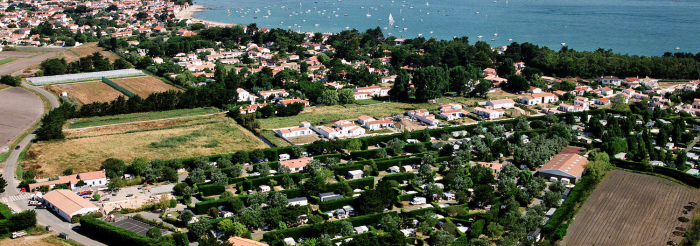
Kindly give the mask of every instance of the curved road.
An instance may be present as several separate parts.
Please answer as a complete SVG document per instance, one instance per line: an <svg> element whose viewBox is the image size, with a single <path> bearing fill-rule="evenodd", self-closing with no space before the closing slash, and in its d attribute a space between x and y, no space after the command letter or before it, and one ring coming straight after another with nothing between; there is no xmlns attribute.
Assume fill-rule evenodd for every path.
<svg viewBox="0 0 700 246"><path fill-rule="evenodd" d="M50 225L54 231L67 233L71 239L88 246L103 246L104 244L95 241L76 232L76 228L61 219L56 215L45 209L36 209L38 223L44 225ZM4 163L3 176L6 180L8 184L2 196L7 196L20 194L20 191L16 188L20 182L15 176L15 170L19 156L21 151L13 151ZM55 53L46 53L31 58L0 66L0 75L9 74L40 62L51 57L55 56ZM52 109L60 106L58 99L55 95L39 87L27 84L23 84L25 88L36 92L42 95L49 100ZM19 200L15 201L9 200L5 203L14 209L24 210L31 209L27 204L27 200ZM36 128L33 132L19 142L19 146L26 146L34 139L36 131L40 128ZM41 105L43 109L43 100Z"/></svg>

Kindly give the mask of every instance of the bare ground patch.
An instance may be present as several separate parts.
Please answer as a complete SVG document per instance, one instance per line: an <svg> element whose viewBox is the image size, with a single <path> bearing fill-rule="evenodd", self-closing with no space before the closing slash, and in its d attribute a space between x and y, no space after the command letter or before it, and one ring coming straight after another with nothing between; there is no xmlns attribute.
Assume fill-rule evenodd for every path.
<svg viewBox="0 0 700 246"><path fill-rule="evenodd" d="M151 93L162 92L170 90L180 90L164 82L157 78L149 76L143 76L141 77L136 77L117 79L113 79L112 81L119 85L136 94L143 98L148 97Z"/></svg>
<svg viewBox="0 0 700 246"><path fill-rule="evenodd" d="M63 91L68 92L68 96L74 98L78 104L88 104L94 102L108 102L113 100L120 96L128 97L110 86L100 81L93 81L91 82L86 82L54 85L45 86L45 88L60 96Z"/></svg>

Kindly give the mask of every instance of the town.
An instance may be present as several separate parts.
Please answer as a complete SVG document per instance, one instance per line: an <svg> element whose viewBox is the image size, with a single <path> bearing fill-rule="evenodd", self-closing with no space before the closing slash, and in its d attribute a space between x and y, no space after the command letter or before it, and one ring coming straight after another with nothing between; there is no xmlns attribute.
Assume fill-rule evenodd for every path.
<svg viewBox="0 0 700 246"><path fill-rule="evenodd" d="M326 245L550 245L559 244L640 245L695 245L700 240L698 216L700 104L700 54L678 53L655 57L625 56L601 49L594 51L554 50L528 43L492 47L484 41L471 42L466 36L448 40L386 36L381 29L308 32L208 21L191 17L199 8L190 1L150 1L22 2L0 1L0 124L9 129L0 133L0 225L0 244L19 243L49 245ZM654 233L640 233L643 226L654 227Z"/></svg>

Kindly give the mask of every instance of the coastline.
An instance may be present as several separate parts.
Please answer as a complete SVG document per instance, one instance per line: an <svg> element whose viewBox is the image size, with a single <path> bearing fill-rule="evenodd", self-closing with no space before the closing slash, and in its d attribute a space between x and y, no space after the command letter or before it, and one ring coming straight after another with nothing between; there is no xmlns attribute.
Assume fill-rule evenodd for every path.
<svg viewBox="0 0 700 246"><path fill-rule="evenodd" d="M203 12L207 10L211 10L211 8L200 5L195 4L188 7L175 14L175 17L179 19L188 19L194 22L195 23L206 23L220 26L237 25L233 23L228 23L212 21L196 18L194 16L195 13Z"/></svg>

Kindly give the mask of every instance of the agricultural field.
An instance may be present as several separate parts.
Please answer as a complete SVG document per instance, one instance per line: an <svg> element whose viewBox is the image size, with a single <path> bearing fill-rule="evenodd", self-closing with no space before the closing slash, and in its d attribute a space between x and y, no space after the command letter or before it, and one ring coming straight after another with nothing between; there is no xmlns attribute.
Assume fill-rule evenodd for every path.
<svg viewBox="0 0 700 246"><path fill-rule="evenodd" d="M66 58L67 62L71 62L77 60L81 57L84 57L88 55L92 55L95 52L100 52L103 56L107 58L112 62L120 57L113 53L112 52L106 51L102 48L97 46L97 42L93 42L91 43L86 43L82 45L77 47L71 48L67 50L62 53Z"/></svg>
<svg viewBox="0 0 700 246"><path fill-rule="evenodd" d="M63 91L67 92L69 97L75 100L76 103L81 104L87 104L95 102L108 102L113 100L120 96L127 98L127 96L110 86L100 81L95 81L91 82L85 82L65 84L53 85L45 86L46 89L51 91L57 95L61 95Z"/></svg>
<svg viewBox="0 0 700 246"><path fill-rule="evenodd" d="M303 121L308 121L313 125L317 125L321 122L327 123L343 119L355 119L362 115L366 115L374 117L380 117L389 116L394 113L405 114L407 110L411 110L425 108L427 104L392 103L382 103L364 106L353 106L345 107L341 105L307 108L298 115L289 117L276 117L265 119L259 119L262 129L275 129L279 128L297 126ZM434 104L433 108L438 108Z"/></svg>
<svg viewBox="0 0 700 246"><path fill-rule="evenodd" d="M698 190L687 187L662 178L619 170L611 170L584 204L569 227L561 245L665 245L671 242L677 243L682 240L683 232L688 228L697 208L696 204L700 199L700 194Z"/></svg>
<svg viewBox="0 0 700 246"><path fill-rule="evenodd" d="M103 161L108 158L118 158L130 163L135 158L140 157L148 159L164 159L183 158L224 153L231 153L241 150L250 150L268 147L261 140L226 116L222 115L188 118L155 122L142 122L131 124L124 124L78 130L77 132L65 131L69 138L63 141L45 142L40 142L33 144L27 153L24 163L25 167L37 170L43 176L56 175L68 168L73 168L78 172L97 170Z"/></svg>
<svg viewBox="0 0 700 246"><path fill-rule="evenodd" d="M147 97L152 93L168 91L169 90L180 90L168 84L167 84L159 79L151 76L144 76L140 77L134 77L118 79L112 79L113 82L134 93L145 99Z"/></svg>
<svg viewBox="0 0 700 246"><path fill-rule="evenodd" d="M139 121L146 121L173 118L188 117L208 114L212 114L221 112L219 109L211 107L207 107L205 108L183 109L164 111L138 113L124 114L120 115L96 117L73 119L69 120L68 124L68 128L79 128L113 124L125 123Z"/></svg>

